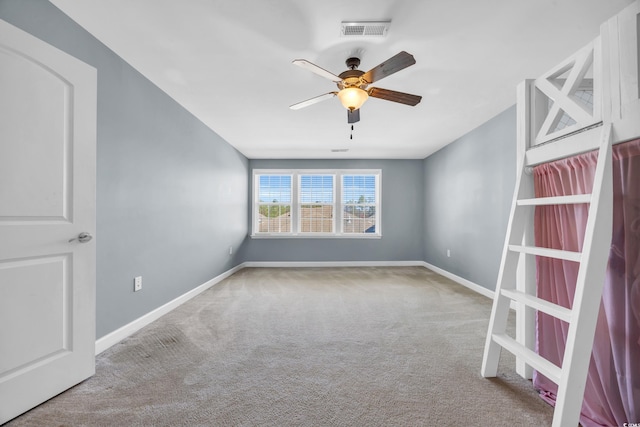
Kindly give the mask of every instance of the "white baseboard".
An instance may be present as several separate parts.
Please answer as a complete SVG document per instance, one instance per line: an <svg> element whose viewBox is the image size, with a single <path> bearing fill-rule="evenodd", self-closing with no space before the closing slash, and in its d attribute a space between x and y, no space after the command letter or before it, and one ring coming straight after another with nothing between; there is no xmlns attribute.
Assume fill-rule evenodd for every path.
<svg viewBox="0 0 640 427"><path fill-rule="evenodd" d="M245 267L241 264L225 272L184 294L144 315L124 326L96 340L95 347L95 354L97 355L126 338L179 306Z"/></svg>
<svg viewBox="0 0 640 427"><path fill-rule="evenodd" d="M494 292L472 282L423 261L332 261L322 262L245 262L221 274L199 286L116 330L95 341L95 354L97 355L131 335L184 303L235 273L245 268L264 268L275 267L286 268L319 267L398 267L419 266L427 268L493 300Z"/></svg>
<svg viewBox="0 0 640 427"><path fill-rule="evenodd" d="M427 268L464 286L474 291L491 299L495 298L494 297L494 291L492 291L475 283L454 274L433 265L423 261L423 266Z"/></svg>
<svg viewBox="0 0 640 427"><path fill-rule="evenodd" d="M420 266L424 266L424 261L323 261L301 262L295 261L297 262L246 262L242 264L243 268L268 268L272 267L285 268L324 267L387 267Z"/></svg>
<svg viewBox="0 0 640 427"><path fill-rule="evenodd" d="M290 262L270 262L246 262L242 264L242 268L264 268L277 267L282 268L325 267L361 267L418 266L424 267L431 270L491 299L494 299L494 292L477 284L449 272L424 261L346 261Z"/></svg>
<svg viewBox="0 0 640 427"><path fill-rule="evenodd" d="M426 268L427 268L464 286L472 290L493 300L495 295L495 292L488 289L468 280L435 266L425 262L421 264ZM510 308L513 310L517 310L517 305L515 301L510 301Z"/></svg>

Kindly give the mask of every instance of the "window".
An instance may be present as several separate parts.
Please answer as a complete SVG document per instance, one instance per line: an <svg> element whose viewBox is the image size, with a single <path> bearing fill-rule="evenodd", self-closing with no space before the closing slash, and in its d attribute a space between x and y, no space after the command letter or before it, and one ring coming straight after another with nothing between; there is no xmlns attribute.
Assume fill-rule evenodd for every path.
<svg viewBox="0 0 640 427"><path fill-rule="evenodd" d="M292 175L263 175L259 177L258 188L257 218L258 224L258 231L266 233L286 233L291 232L291 213L292 191Z"/></svg>
<svg viewBox="0 0 640 427"><path fill-rule="evenodd" d="M299 176L300 226L299 230L303 233L334 233L334 219L335 215L334 210L335 201L334 196L334 175L306 175L304 174Z"/></svg>
<svg viewBox="0 0 640 427"><path fill-rule="evenodd" d="M373 175L343 175L342 181L343 229L343 233L375 233L376 221L376 187L375 183L376 177Z"/></svg>
<svg viewBox="0 0 640 427"><path fill-rule="evenodd" d="M252 237L380 237L380 170L254 170Z"/></svg>

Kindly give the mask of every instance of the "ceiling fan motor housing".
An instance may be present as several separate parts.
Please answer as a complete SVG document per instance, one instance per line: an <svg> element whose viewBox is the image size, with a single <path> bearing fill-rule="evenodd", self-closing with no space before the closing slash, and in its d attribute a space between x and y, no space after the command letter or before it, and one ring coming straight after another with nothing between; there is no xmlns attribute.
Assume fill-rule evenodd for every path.
<svg viewBox="0 0 640 427"><path fill-rule="evenodd" d="M367 83L360 78L364 73L363 71L355 69L352 69L345 71L338 76L343 80L337 83L338 88L341 89L352 87L366 89Z"/></svg>
<svg viewBox="0 0 640 427"><path fill-rule="evenodd" d="M363 71L356 69L360 64L360 59L356 57L349 57L345 62L349 69L340 74L339 77L343 80L337 84L339 89L354 87L362 89L366 89L367 85L365 81L360 78L364 73Z"/></svg>

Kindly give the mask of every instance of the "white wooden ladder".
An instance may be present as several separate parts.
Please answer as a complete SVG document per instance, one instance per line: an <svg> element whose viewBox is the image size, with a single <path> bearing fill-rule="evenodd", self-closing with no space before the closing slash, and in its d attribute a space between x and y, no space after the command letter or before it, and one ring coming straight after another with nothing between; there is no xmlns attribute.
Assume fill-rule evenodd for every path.
<svg viewBox="0 0 640 427"><path fill-rule="evenodd" d="M580 414L607 264L612 232L612 198L611 124L605 123L602 127L600 144L592 194L555 197L533 198L531 182L533 178L525 173L526 164L524 152L519 161L516 185L486 341L481 373L483 377L496 377L501 348L506 349L558 385L558 391L552 426L558 427L577 426ZM527 222L532 221L534 206L590 203L582 252L563 251L522 245ZM575 294L571 310L516 289L516 273L518 261L521 254L547 257L578 262L579 267ZM561 368L507 335L506 330L511 300L569 323L565 352Z"/></svg>

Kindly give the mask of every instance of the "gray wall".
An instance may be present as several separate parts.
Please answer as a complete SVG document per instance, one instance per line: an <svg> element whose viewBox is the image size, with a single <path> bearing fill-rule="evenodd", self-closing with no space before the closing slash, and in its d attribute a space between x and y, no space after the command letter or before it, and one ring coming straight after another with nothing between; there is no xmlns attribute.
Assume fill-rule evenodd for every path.
<svg viewBox="0 0 640 427"><path fill-rule="evenodd" d="M0 17L98 69L97 171L97 338L107 334L190 290L238 264L238 259L228 255L229 246L238 247L247 234L248 214L248 160L222 139L46 0L0 0ZM133 276L143 275L143 290L133 294Z"/></svg>
<svg viewBox="0 0 640 427"><path fill-rule="evenodd" d="M0 0L0 17L84 61L98 69L97 245L97 338L107 334L244 261L425 261L490 289L494 290L515 178L515 106L424 160L248 160L46 0ZM250 177L252 168L382 168L382 239L250 239ZM143 275L143 291L132 292L132 278ZM236 255L228 256L229 247L233 245Z"/></svg>
<svg viewBox="0 0 640 427"><path fill-rule="evenodd" d="M495 290L501 255L515 183L516 161L516 110L514 106L430 156L424 160L424 250L426 262L436 266L491 290ZM447 258L447 248L452 256Z"/></svg>
<svg viewBox="0 0 640 427"><path fill-rule="evenodd" d="M328 239L305 239L301 238L283 239L255 239L247 238L242 249L242 258L246 261L392 261L423 260L422 239L422 222L423 196L422 183L423 177L422 160L250 160L249 165L251 170L265 168L302 169L382 169L381 197L382 201L381 225L382 239L346 239L342 238Z"/></svg>

